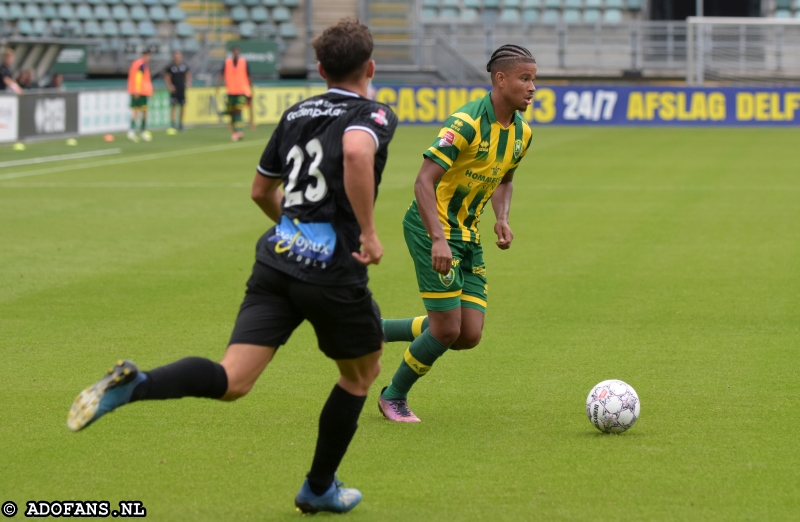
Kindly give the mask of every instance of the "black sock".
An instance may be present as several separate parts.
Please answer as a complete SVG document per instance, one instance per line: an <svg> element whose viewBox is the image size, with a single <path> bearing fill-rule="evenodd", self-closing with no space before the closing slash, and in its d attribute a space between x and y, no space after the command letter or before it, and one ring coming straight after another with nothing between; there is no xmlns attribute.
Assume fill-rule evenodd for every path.
<svg viewBox="0 0 800 522"><path fill-rule="evenodd" d="M201 357L188 357L173 363L145 372L147 379L138 385L133 391L130 402L141 400L152 400L182 398L186 396L219 399L223 397L227 391L228 383L226 371L220 364Z"/></svg>
<svg viewBox="0 0 800 522"><path fill-rule="evenodd" d="M326 492L333 482L335 473L356 431L359 416L366 400L366 396L356 396L349 393L337 384L333 389L320 414L319 431L315 453L311 468L307 476L310 488L317 496Z"/></svg>

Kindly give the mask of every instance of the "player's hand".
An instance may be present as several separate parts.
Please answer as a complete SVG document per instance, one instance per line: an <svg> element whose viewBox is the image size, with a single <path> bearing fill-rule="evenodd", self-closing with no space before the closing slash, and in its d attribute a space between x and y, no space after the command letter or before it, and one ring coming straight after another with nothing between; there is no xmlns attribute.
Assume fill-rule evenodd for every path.
<svg viewBox="0 0 800 522"><path fill-rule="evenodd" d="M175 91L175 87L173 86L169 86L168 89L171 93L174 93Z"/></svg>
<svg viewBox="0 0 800 522"><path fill-rule="evenodd" d="M446 240L442 238L442 239L434 241L431 252L432 258L432 266L433 270L443 275L448 275L452 267L452 252Z"/></svg>
<svg viewBox="0 0 800 522"><path fill-rule="evenodd" d="M360 263L364 265L379 264L380 261L383 255L383 248L376 234L364 234L362 233L359 238L362 246L361 251L352 253L352 256Z"/></svg>
<svg viewBox="0 0 800 522"><path fill-rule="evenodd" d="M497 245L501 250L505 250L509 249L513 240L513 233L510 228L507 222L497 222L494 227L494 231L498 237Z"/></svg>

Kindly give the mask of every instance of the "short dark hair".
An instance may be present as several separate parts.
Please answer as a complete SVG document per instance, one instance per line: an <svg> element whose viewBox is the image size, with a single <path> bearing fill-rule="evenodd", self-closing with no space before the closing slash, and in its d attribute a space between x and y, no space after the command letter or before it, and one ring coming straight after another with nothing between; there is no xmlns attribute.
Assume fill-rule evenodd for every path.
<svg viewBox="0 0 800 522"><path fill-rule="evenodd" d="M148 48L146 48L142 50L141 54L144 55L149 55L151 54L151 50Z"/></svg>
<svg viewBox="0 0 800 522"><path fill-rule="evenodd" d="M358 19L346 18L341 20L336 24L325 29L321 35L312 41L316 56L326 74L330 80L337 81L348 79L359 73L371 58L373 49L373 40L372 35L368 27Z"/></svg>
<svg viewBox="0 0 800 522"><path fill-rule="evenodd" d="M486 71L492 74L501 68L518 63L537 63L529 50L521 46L510 44L502 46L495 50L486 66Z"/></svg>

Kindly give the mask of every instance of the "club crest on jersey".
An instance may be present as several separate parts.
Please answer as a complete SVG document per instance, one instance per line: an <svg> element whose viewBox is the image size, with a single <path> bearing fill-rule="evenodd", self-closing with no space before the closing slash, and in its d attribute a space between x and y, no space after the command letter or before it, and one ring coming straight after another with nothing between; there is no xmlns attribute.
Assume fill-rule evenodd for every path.
<svg viewBox="0 0 800 522"><path fill-rule="evenodd" d="M386 113L382 108L371 114L371 118L380 125L385 126L388 124L388 120L386 117Z"/></svg>
<svg viewBox="0 0 800 522"><path fill-rule="evenodd" d="M439 147L442 148L454 145L455 135L452 131L448 130L439 140Z"/></svg>
<svg viewBox="0 0 800 522"><path fill-rule="evenodd" d="M514 159L518 159L519 158L522 151L522 141L517 139L514 143L514 150L513 155Z"/></svg>
<svg viewBox="0 0 800 522"><path fill-rule="evenodd" d="M451 285L455 278L455 273L453 268L451 268L450 272L445 276L446 275L439 274L439 278L441 282L445 287L449 287Z"/></svg>
<svg viewBox="0 0 800 522"><path fill-rule="evenodd" d="M274 243L274 251L279 254L286 254L291 257L295 257L298 263L310 264L320 262L324 264L330 262L333 257L336 241L336 234L330 223L302 223L297 220L293 221L283 215L279 224L275 226L273 234L267 238L267 242Z"/></svg>

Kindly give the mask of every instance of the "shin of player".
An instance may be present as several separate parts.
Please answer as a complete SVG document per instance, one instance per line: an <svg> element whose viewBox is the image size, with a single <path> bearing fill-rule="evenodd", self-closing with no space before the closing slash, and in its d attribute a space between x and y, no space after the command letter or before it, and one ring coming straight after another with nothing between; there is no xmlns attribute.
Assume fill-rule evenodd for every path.
<svg viewBox="0 0 800 522"><path fill-rule="evenodd" d="M135 401L195 397L233 401L247 394L278 350L305 319L313 324L320 350L337 364L340 376L321 411L316 449L307 477L294 502L304 512L330 511L347 512L360 502L362 493L339 482L335 473L355 433L368 390L380 371L379 360L383 344L379 310L368 288L367 264L377 264L384 253L373 222L373 205L397 120L388 106L366 99L367 85L374 72L372 37L367 27L358 21L345 20L325 30L313 43L319 62L319 72L329 85L328 91L292 106L283 115L260 160L252 189L252 198L275 224L258 242L256 260L226 353L220 363L194 356L142 373L131 361L119 361L104 377L79 395L68 415L67 425L77 432L119 406Z"/></svg>
<svg viewBox="0 0 800 522"><path fill-rule="evenodd" d="M435 361L450 349L460 350L474 348L481 340L488 295L488 287L478 224L485 205L491 199L496 218L497 247L504 250L510 247L513 237L508 221L514 175L531 142L531 130L519 111L525 111L532 101L537 66L529 50L513 45L505 45L495 51L487 65L492 81L492 91L482 99L470 102L450 116L429 149L423 153L424 159L415 183L415 199L404 218L404 232L407 245L414 262L418 285L428 317L383 321L387 341L412 341L391 381L379 397L379 408L388 419L401 422L419 422L406 403L408 392L417 380L428 373Z"/></svg>
<svg viewBox="0 0 800 522"><path fill-rule="evenodd" d="M153 138L150 132L146 130L148 98L153 95L153 87L150 73L149 64L151 55L149 50L145 49L141 54L140 58L133 61L129 70L128 77L128 91L131 96L130 106L132 110L131 126L127 138L133 141L138 141L140 136L142 140L149 141ZM140 135L136 134L136 124L141 113Z"/></svg>

